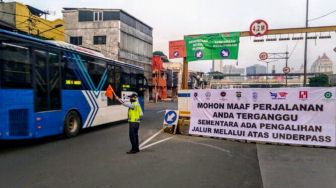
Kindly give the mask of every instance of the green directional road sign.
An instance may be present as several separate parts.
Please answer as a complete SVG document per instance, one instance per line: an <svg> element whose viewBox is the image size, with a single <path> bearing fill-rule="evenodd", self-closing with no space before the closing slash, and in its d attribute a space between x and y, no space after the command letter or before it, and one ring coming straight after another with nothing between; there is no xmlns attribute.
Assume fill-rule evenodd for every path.
<svg viewBox="0 0 336 188"><path fill-rule="evenodd" d="M209 34L197 36L185 36L184 40L186 44L187 58L187 62L201 60L224 59L237 59L238 57L239 42L240 34L239 32L233 32L229 34Z"/></svg>

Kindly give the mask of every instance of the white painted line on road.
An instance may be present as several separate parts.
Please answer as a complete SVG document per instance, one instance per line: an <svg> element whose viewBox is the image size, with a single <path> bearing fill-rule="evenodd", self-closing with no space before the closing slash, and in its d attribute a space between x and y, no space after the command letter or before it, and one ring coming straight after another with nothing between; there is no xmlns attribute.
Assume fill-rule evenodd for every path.
<svg viewBox="0 0 336 188"><path fill-rule="evenodd" d="M169 140L173 138L174 137L169 137L164 139L153 143L143 147L141 148L140 146L140 150L143 150L150 147L163 142Z"/></svg>
<svg viewBox="0 0 336 188"><path fill-rule="evenodd" d="M150 141L158 135L164 130L162 129L156 133L149 138L139 145L140 148Z"/></svg>
<svg viewBox="0 0 336 188"><path fill-rule="evenodd" d="M218 150L226 153L230 155L231 157L231 152L230 151L216 146L208 144L203 143L199 143L193 142L195 144L203 145L204 146Z"/></svg>
<svg viewBox="0 0 336 188"><path fill-rule="evenodd" d="M230 151L216 146L208 144L195 142L191 141L187 141L183 140L182 141L189 143L200 145L208 147L214 149L227 153L229 156L233 156L232 155Z"/></svg>
<svg viewBox="0 0 336 188"><path fill-rule="evenodd" d="M157 113L162 113L166 111L167 110L161 110L159 111L155 112ZM169 109L172 110L179 110L177 109Z"/></svg>
<svg viewBox="0 0 336 188"><path fill-rule="evenodd" d="M161 110L159 111L155 112L157 113L161 113L167 111L165 110Z"/></svg>

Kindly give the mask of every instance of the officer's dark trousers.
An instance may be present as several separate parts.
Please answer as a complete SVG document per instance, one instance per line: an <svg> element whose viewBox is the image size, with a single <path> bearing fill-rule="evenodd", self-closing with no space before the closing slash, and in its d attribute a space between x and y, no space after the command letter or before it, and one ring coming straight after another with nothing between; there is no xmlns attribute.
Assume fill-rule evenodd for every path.
<svg viewBox="0 0 336 188"><path fill-rule="evenodd" d="M139 151L139 147L138 134L139 126L139 122L129 122L129 136L132 147L132 151Z"/></svg>

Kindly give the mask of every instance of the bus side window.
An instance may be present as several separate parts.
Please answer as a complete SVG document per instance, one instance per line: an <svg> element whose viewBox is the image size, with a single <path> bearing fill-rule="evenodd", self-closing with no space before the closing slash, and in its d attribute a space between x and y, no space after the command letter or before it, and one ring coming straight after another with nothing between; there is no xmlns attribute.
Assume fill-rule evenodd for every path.
<svg viewBox="0 0 336 188"><path fill-rule="evenodd" d="M61 95L60 97L61 91L61 76L59 60L60 60L59 55L58 53L53 53L49 52L48 55L49 61L48 59L49 65L49 79L50 105L50 109L55 110L61 109Z"/></svg>
<svg viewBox="0 0 336 188"><path fill-rule="evenodd" d="M101 80L106 69L106 62L98 59L88 58L90 57L84 57L87 64L87 70L92 80L94 85L96 88L98 87ZM89 88L92 89L96 89L94 88ZM102 88L97 88L100 89Z"/></svg>
<svg viewBox="0 0 336 188"><path fill-rule="evenodd" d="M130 83L133 88L137 86L137 77L136 70L135 69L131 69L130 76Z"/></svg>
<svg viewBox="0 0 336 188"><path fill-rule="evenodd" d="M108 65L108 75L107 84L105 88L107 88L109 84L110 85L111 85L116 95L119 96L121 95L121 75L121 67L113 65ZM109 97L107 102L108 106L113 105L120 104L114 97L112 100Z"/></svg>
<svg viewBox="0 0 336 188"><path fill-rule="evenodd" d="M107 85L104 87L106 88L110 85L111 85L115 93L115 66L113 65L107 65L108 70L108 74L107 83L106 81ZM113 96L113 99L107 98L107 104L108 106L116 104L115 98Z"/></svg>
<svg viewBox="0 0 336 188"><path fill-rule="evenodd" d="M137 85L142 87L143 85L144 87L144 80L145 82L143 74L139 73L137 75Z"/></svg>
<svg viewBox="0 0 336 188"><path fill-rule="evenodd" d="M119 96L121 96L121 90L122 78L121 80L122 71L120 66L115 66L115 86L113 87L115 91L115 93Z"/></svg>
<svg viewBox="0 0 336 188"><path fill-rule="evenodd" d="M136 85L138 95L140 96L138 97L143 97L146 86L145 84L147 83L145 83L146 81L144 76L139 70L136 76L137 78L137 87Z"/></svg>
<svg viewBox="0 0 336 188"><path fill-rule="evenodd" d="M31 67L29 51L27 47L20 46L15 43L1 43L0 58L0 87L5 88L32 88Z"/></svg>
<svg viewBox="0 0 336 188"><path fill-rule="evenodd" d="M64 71L64 74L62 74L63 79L62 80L63 85L62 83L64 89L75 90L80 90L84 89L83 81L78 78L75 73L77 70L78 72L78 68L75 63L75 60L74 60L67 56L63 53L62 56L61 62L61 66Z"/></svg>
<svg viewBox="0 0 336 188"><path fill-rule="evenodd" d="M122 70L122 81L121 86L122 84L122 90L126 90L126 91L130 89L130 68L126 67L123 67Z"/></svg>

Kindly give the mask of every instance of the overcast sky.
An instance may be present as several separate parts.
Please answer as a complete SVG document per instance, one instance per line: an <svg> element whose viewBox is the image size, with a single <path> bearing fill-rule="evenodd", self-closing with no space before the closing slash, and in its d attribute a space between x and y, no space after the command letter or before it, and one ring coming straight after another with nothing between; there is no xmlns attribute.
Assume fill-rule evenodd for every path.
<svg viewBox="0 0 336 188"><path fill-rule="evenodd" d="M20 0L22 3L31 5L42 10L49 10L56 11L56 17L62 18L62 7L110 8L122 9L141 20L153 28L153 33L154 51L159 50L165 52L168 56L168 41L183 39L184 35L194 34L242 31L248 30L251 23L257 19L263 19L267 21L270 29L301 27L305 27L305 12L306 0L197 0L43 0ZM290 67L297 69L303 62L303 41L270 42L258 43L253 43L253 38L246 37L241 39L239 53L238 66L243 67L257 63L261 63L257 61L259 53L263 51L270 52L284 52L288 46L288 52L293 52L289 61ZM316 40L309 40L308 54L309 62L309 67L316 58L325 52L336 64L336 53L332 51L336 44L336 37L335 32L331 32L332 39ZM316 18L336 10L336 0L309 0L309 19ZM336 12L320 19L308 22L310 26L321 26L336 25ZM194 70L210 70L211 62L191 62L189 67ZM284 65L284 60L272 63L280 70ZM223 63L232 64L236 64L236 61L226 61ZM324 35L329 35L329 33L324 33ZM174 61L182 61L179 59Z"/></svg>

